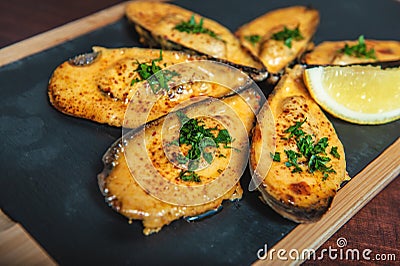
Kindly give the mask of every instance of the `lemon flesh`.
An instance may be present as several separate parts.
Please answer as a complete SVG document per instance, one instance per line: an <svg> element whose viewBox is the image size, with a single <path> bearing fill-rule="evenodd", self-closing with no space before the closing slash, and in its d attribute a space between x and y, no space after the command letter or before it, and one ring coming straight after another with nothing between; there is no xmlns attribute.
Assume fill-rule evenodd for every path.
<svg viewBox="0 0 400 266"><path fill-rule="evenodd" d="M365 66L349 66L347 67L320 67L308 69L305 72L304 79L312 97L325 110L335 116L347 121L359 124L383 124L400 118L400 68L387 69L383 70L379 67Z"/></svg>

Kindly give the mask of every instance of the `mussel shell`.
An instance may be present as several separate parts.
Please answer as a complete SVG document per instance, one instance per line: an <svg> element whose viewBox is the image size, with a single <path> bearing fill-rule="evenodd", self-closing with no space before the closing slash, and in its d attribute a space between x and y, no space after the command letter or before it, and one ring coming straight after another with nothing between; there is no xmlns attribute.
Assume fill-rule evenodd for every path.
<svg viewBox="0 0 400 266"><path fill-rule="evenodd" d="M228 64L233 66L241 70L252 78L257 81L262 81L268 77L268 72L259 60L243 49L241 47L239 42L233 34L227 29L221 25L209 19L204 18L205 23L209 23L214 27L213 30L222 32L223 36L229 40L225 42L227 52L226 56L220 56L208 54L199 47L194 44L189 46L176 40L172 37L174 33L159 34L152 27L157 24L152 21L157 20L162 21L161 17L173 14L178 14L184 17L194 14L198 17L200 16L192 12L171 4L163 3L151 3L151 7L159 12L149 12L145 10L144 6L148 7L149 3L138 1L128 4L126 14L129 21L133 24L135 29L139 35L142 43L151 47L160 47L167 50L180 50L192 54L203 56L207 59ZM233 54L238 54L242 55L243 63L236 59L231 58ZM191 34L188 38L196 38L195 34ZM157 16L155 19L153 16ZM231 51L237 51L237 53ZM246 64L250 62L252 64Z"/></svg>
<svg viewBox="0 0 400 266"><path fill-rule="evenodd" d="M257 119L258 123L254 129L250 154L250 168L254 176L263 182L257 188L261 192L262 200L282 216L296 222L303 223L318 221L330 207L337 190L342 182L347 179L344 149L332 125L317 104L311 97L302 81L303 70L301 66L296 66L285 74L268 98L268 102L272 114L272 118L266 113L260 112ZM336 146L341 157L329 161L337 173L328 177L330 181L324 182L322 172L309 173L305 168L301 173L293 173L291 169L286 166L284 161L275 162L269 167L266 157L269 152L266 148L271 141L269 137L263 139L263 136L271 136L275 133L277 137L272 137L276 152L283 154L286 150L293 148L289 140L282 138L287 136L285 132L288 127L294 124L293 119L300 118L307 118L303 126L304 130L315 136L316 140L327 136L330 146ZM271 123L275 124L275 128L271 127Z"/></svg>
<svg viewBox="0 0 400 266"><path fill-rule="evenodd" d="M376 59L370 58L351 56L346 55L339 52L340 49L344 48L346 44L350 46L357 45L358 41L353 40L337 41L326 41L319 44L311 51L304 53L300 60L301 64L309 66L323 66L334 65L338 66L343 65L370 65L386 67L394 67L399 66L400 56L400 42L396 41L366 39L365 43L368 50L373 49L376 57Z"/></svg>
<svg viewBox="0 0 400 266"><path fill-rule="evenodd" d="M260 60L270 73L279 77L286 67L290 65L306 51L310 49L310 43L319 23L319 12L315 9L303 6L292 6L270 11L259 17L245 24L238 29L235 34L239 38L242 45L246 49L254 56ZM291 30L298 28L303 39L292 41L292 47L287 47L283 40L274 40L273 35L283 30L285 27ZM256 35L260 38L257 42L251 42L247 37Z"/></svg>
<svg viewBox="0 0 400 266"><path fill-rule="evenodd" d="M99 52L97 52L93 51L93 52L86 53L78 55L72 58L68 61L71 65L76 66L84 66L92 64L97 58L99 56Z"/></svg>
<svg viewBox="0 0 400 266"><path fill-rule="evenodd" d="M400 67L400 60L396 60L392 61L379 61L371 62L359 63L355 63L344 65L322 64L321 65L313 64L307 64L303 62L302 61L302 65L306 68L312 68L322 66L337 66L341 67L356 66L356 65L361 66L378 66L382 68L383 69L391 68L395 68Z"/></svg>

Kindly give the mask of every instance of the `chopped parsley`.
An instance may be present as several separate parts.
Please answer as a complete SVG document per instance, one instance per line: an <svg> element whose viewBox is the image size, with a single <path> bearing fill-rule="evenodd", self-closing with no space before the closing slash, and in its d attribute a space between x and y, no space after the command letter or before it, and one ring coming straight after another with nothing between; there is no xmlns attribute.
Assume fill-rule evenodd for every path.
<svg viewBox="0 0 400 266"><path fill-rule="evenodd" d="M283 132L287 133L291 133L290 134L288 138L292 138L290 137L294 136L298 137L305 134L304 133L301 129L298 129L306 122L307 118L300 122L296 122L295 125L291 126Z"/></svg>
<svg viewBox="0 0 400 266"><path fill-rule="evenodd" d="M189 159L187 157L182 155L183 154L178 154L177 158L176 158L179 164L184 164L188 163Z"/></svg>
<svg viewBox="0 0 400 266"><path fill-rule="evenodd" d="M203 26L203 18L200 18L200 20L198 24L195 20L194 13L189 20L190 21L183 21L175 26L174 29L179 30L177 31L195 34L206 34L218 40L222 40L215 32L211 30L204 27Z"/></svg>
<svg viewBox="0 0 400 266"><path fill-rule="evenodd" d="M284 164L288 167L294 166L294 168L292 171L292 173L298 172L302 172L302 170L299 166L297 162L297 159L302 156L302 155L292 150L285 150L286 155L288 159L288 161Z"/></svg>
<svg viewBox="0 0 400 266"><path fill-rule="evenodd" d="M227 129L223 129L219 130L216 128L206 128L204 124L199 120L195 118L189 118L182 112L178 110L177 115L182 126L180 130L179 141L178 140L179 145L185 144L190 146L186 156L179 154L177 158L178 163L183 164L188 163L188 171L182 171L178 177L184 181L190 181L201 182L200 177L194 172L198 167L200 158L203 157L207 163L211 164L213 157L212 152L206 152L206 147L218 147L222 143L226 149L232 141L232 139ZM211 132L218 130L218 131L217 137ZM224 155L219 157L225 157Z"/></svg>
<svg viewBox="0 0 400 266"><path fill-rule="evenodd" d="M306 134L300 128L306 120L305 118L302 122L296 122L295 124L284 131L286 133L290 133L289 138L294 136L296 141L296 145L299 152L296 152L292 150L285 150L287 158L287 162L284 163L288 167L294 167L291 173L299 172L303 172L298 162L298 158L305 158L310 173L314 173L315 171L319 171L323 173L323 180L327 180L329 173L336 173L332 166L327 166L327 163L332 160L326 156L326 149L329 145L327 137L323 137L317 142L315 142L312 135ZM337 152L337 147L331 147L331 154ZM332 156L339 158L334 155Z"/></svg>
<svg viewBox="0 0 400 266"><path fill-rule="evenodd" d="M171 145L179 146L179 141L178 140L175 140L171 141L171 142L166 145L168 146L173 146Z"/></svg>
<svg viewBox="0 0 400 266"><path fill-rule="evenodd" d="M323 173L323 180L326 180L327 176L328 178L328 173L336 173L332 166L328 166L325 164L331 160L329 157L327 157L321 156L313 154L309 159L308 167L310 172L312 173L316 171L319 171Z"/></svg>
<svg viewBox="0 0 400 266"><path fill-rule="evenodd" d="M160 50L160 54L159 58L155 59L154 58L151 62L151 65L149 65L145 63L141 63L137 62L138 66L136 70L135 71L139 73L140 78L136 78L132 80L131 85L133 85L138 82L140 82L146 80L151 76L157 72L161 70L161 68L155 63L160 61L163 59L162 54L162 50Z"/></svg>
<svg viewBox="0 0 400 266"><path fill-rule="evenodd" d="M223 129L219 131L217 137L213 139L217 145L220 143L222 143L226 145L232 142L233 141L230 136L230 135L227 129Z"/></svg>
<svg viewBox="0 0 400 266"><path fill-rule="evenodd" d="M162 70L160 66L156 65L156 63L163 60L162 54L162 50L160 50L160 55L158 58L151 60L151 64L137 62L138 68L134 71L138 73L140 78L134 78L131 82L132 87L136 83L147 80L154 75L154 78L150 79L149 83L154 93L157 93L159 90L164 89L168 90L167 82L171 80L175 76L179 76L178 72L167 70Z"/></svg>
<svg viewBox="0 0 400 266"><path fill-rule="evenodd" d="M366 46L364 36L360 35L358 39L358 44L352 46L348 46L347 42L343 48L338 50L339 53L343 53L350 56L354 56L358 58L364 57L368 59L377 59L376 56L375 51L372 47L369 51Z"/></svg>
<svg viewBox="0 0 400 266"><path fill-rule="evenodd" d="M168 91L168 83L172 78L176 76L180 76L179 72L167 70L161 70L163 71L159 71L154 74L154 78L150 78L149 80L149 84L153 92L156 93L163 89Z"/></svg>
<svg viewBox="0 0 400 266"><path fill-rule="evenodd" d="M307 135L298 139L296 144L301 154L303 154L306 158L311 156L311 155L314 151L314 149L313 140L311 135Z"/></svg>
<svg viewBox="0 0 400 266"><path fill-rule="evenodd" d="M340 155L337 150L339 148L335 146L331 147L331 149L330 154L334 157L338 159L340 159Z"/></svg>
<svg viewBox="0 0 400 266"><path fill-rule="evenodd" d="M259 35L246 35L248 36L244 36L245 40L249 41L253 46L261 40L261 36Z"/></svg>
<svg viewBox="0 0 400 266"><path fill-rule="evenodd" d="M179 176L180 179L184 181L190 181L198 183L201 182L200 176L196 173L193 171L182 171Z"/></svg>
<svg viewBox="0 0 400 266"><path fill-rule="evenodd" d="M327 148L329 144L328 143L328 138L326 137L324 137L320 139L314 147L314 153L321 153L326 155L325 149Z"/></svg>
<svg viewBox="0 0 400 266"><path fill-rule="evenodd" d="M274 153L270 153L270 155L273 160L273 161L277 162L280 162L281 161L280 154L279 152L276 152L273 154Z"/></svg>
<svg viewBox="0 0 400 266"><path fill-rule="evenodd" d="M291 49L292 45L292 41L295 40L301 40L305 38L301 35L298 25L294 30L291 30L289 29L285 26L283 30L279 32L273 34L271 38L275 40L284 41L284 45Z"/></svg>

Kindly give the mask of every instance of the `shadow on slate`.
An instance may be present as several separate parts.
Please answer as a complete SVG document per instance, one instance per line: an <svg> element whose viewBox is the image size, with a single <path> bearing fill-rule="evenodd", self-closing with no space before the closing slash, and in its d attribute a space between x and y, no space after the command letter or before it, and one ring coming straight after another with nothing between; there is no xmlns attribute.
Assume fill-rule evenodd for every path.
<svg viewBox="0 0 400 266"><path fill-rule="evenodd" d="M113 211L105 204L97 186L96 176L102 169L101 157L106 150L122 133L119 129L64 115L50 107L47 96L47 83L53 70L61 63L74 55L90 51L93 45L109 47L140 46L132 28L124 18L115 23L40 53L0 68L1 92L0 102L1 168L0 187L4 188L0 196L0 208L13 219L22 224L56 261L62 265L96 264L101 265L192 263L190 264L249 264L257 259L256 253L266 242L270 248L297 225L282 218L258 200L258 194L246 191L250 177L248 169L241 181L245 190L243 198L240 202L225 202L223 210L218 214L200 222L190 223L180 220L164 228L160 233L145 237L142 233L142 226L139 221L129 225L126 219ZM326 40L355 39L362 33L368 38L385 39L399 38L398 28L393 26L399 24L400 5L394 1L287 1L263 1L255 0L213 1L208 0L200 2L179 1L175 3L218 21L232 30L269 10L296 4L310 5L321 11L321 23L315 38L316 43ZM354 176L399 136L400 121L380 126L357 126L330 117L345 147L350 176ZM262 90L269 92L264 83L260 83Z"/></svg>

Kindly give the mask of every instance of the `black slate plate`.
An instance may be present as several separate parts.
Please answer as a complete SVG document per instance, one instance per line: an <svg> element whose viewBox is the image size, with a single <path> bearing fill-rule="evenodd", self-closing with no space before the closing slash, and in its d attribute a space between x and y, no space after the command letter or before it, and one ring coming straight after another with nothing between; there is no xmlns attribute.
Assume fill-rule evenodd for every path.
<svg viewBox="0 0 400 266"><path fill-rule="evenodd" d="M266 244L271 247L297 225L282 218L258 200L258 194L245 191L242 202L234 203L227 202L219 214L199 222L189 223L182 220L174 222L157 234L146 237L141 233L142 227L139 221L129 225L126 219L114 212L106 205L97 185L96 175L102 170L101 158L106 149L122 134L119 129L63 115L50 106L47 96L47 82L53 70L61 63L70 57L90 50L94 44L109 47L139 46L137 36L124 18L115 23L40 53L0 68L1 92L0 102L1 168L0 186L3 190L0 196L0 208L13 219L22 224L59 264L65 264L164 264L181 263L204 264L249 264L257 259L256 252ZM395 1L358 0L354 1L291 1L287 0L263 1L255 0L239 1L181 1L175 3L220 22L232 30L269 10L296 4L311 5L321 11L321 23L315 37L316 43L326 40L355 39L363 33L367 38L399 40L400 4ZM357 126L330 117L346 150L349 175L354 176L399 136L400 121L380 126ZM249 181L248 169L242 179L245 189ZM265 84L261 83L260 87L269 92Z"/></svg>

